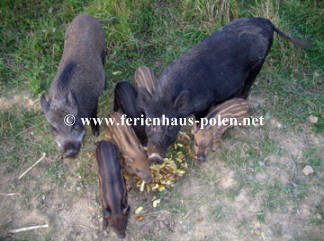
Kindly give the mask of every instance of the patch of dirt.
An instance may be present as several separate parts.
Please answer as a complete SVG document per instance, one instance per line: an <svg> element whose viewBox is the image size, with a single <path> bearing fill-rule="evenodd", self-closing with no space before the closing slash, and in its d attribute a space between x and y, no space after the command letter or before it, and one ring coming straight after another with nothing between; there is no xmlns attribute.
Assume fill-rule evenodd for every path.
<svg viewBox="0 0 324 241"><path fill-rule="evenodd" d="M227 195L232 189L238 188L240 184L235 177L240 173L247 174L245 170L236 170L221 162L218 153L209 155L208 162L203 164L199 171L202 176L214 175L215 182L210 182L216 186L206 185L198 189L193 186L200 186L194 175L186 180L180 189L184 196L200 195L199 202L187 204L192 211L184 220L178 221L175 231L167 240L276 240L320 240L324 234L323 230L320 225L311 225L310 220L315 217L319 220L323 218L315 207L323 204L323 191L313 186L309 187L309 191L306 197L299 200L289 197L273 196L273 200L267 200L268 188L277 183L283 187L294 184L295 179L306 180L297 164L300 160L307 145L305 138L293 133L280 133L281 125L278 129L278 122L273 122L276 127L271 133L270 138L277 143L282 149L280 153L273 154L267 157L261 171L257 172L249 178L261 186L256 195L251 188L243 186L234 198ZM278 207L273 210L268 210L264 202L278 201ZM250 130L244 134L259 141L256 133ZM224 146L234 146L233 140L225 140ZM239 132L234 132L234 140L236 136ZM298 188L293 191L298 193ZM279 202L284 202L283 207ZM310 181L307 185L313 185Z"/></svg>
<svg viewBox="0 0 324 241"><path fill-rule="evenodd" d="M252 108L256 109L257 108L264 105L265 103L265 99L259 96L253 95L252 94L249 98L249 104Z"/></svg>
<svg viewBox="0 0 324 241"><path fill-rule="evenodd" d="M195 168L177 184L175 188L163 194L146 194L133 191L128 192L131 211L126 240L148 240L185 241L208 240L213 241L222 240L279 240L321 240L324 234L321 224L313 224L310 220L323 223L321 209L324 194L318 183L323 174L317 170L314 176L306 177L302 174L303 152L306 148L311 137L308 133L297 133L280 126L280 121L274 120L269 122L269 128L235 128L223 139L216 152L209 155L206 163L195 163ZM4 165L7 162L0 162L0 193L20 193L20 195L11 196L0 195L0 239L23 240L95 240L118 240L112 231L104 232L101 227L102 219L99 198L98 180L79 178L78 167L87 164L84 173L96 175L97 169L93 155L84 154L84 159L80 158L67 164L67 174L59 181L45 175L51 162L50 157L37 166L19 182L17 178L28 166L6 173ZM0 98L1 108L9 108L16 103L24 108L38 108L38 101L26 100L27 96L8 98ZM256 155L261 161L246 160L249 156L247 152L248 147L256 148L261 142L272 140L275 144L277 150L265 155L261 149ZM49 228L9 235L7 230L43 224L49 223ZM151 200L154 195L161 199L160 207L153 209ZM134 212L139 206L143 206L143 220L139 221ZM85 142L85 152L93 152L93 140ZM231 163L226 158L234 153L238 160ZM263 105L264 101L259 98L256 103ZM220 153L227 149L226 156ZM32 131L25 134L30 136Z"/></svg>
<svg viewBox="0 0 324 241"><path fill-rule="evenodd" d="M32 99L27 92L25 92L17 94L13 93L8 93L0 97L0 110L3 111L7 110L14 106L18 106L22 108L23 109L32 110L30 109L35 109L40 110L40 108L39 99Z"/></svg>
<svg viewBox="0 0 324 241"><path fill-rule="evenodd" d="M220 186L225 189L231 188L232 187L236 184L234 178L233 179L234 173L234 172L230 170L226 170L224 167L223 170L220 170L222 174L221 177L220 182Z"/></svg>

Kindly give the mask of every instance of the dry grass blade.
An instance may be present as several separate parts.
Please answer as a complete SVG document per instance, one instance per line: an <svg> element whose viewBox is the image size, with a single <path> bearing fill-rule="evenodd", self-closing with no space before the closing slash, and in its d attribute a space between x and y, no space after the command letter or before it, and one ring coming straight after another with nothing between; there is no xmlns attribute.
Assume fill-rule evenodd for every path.
<svg viewBox="0 0 324 241"><path fill-rule="evenodd" d="M24 176L33 168L41 161L45 158L46 154L47 153L43 153L42 157L37 161L23 173L19 176L18 180L19 180Z"/></svg>
<svg viewBox="0 0 324 241"><path fill-rule="evenodd" d="M13 196L20 195L20 193L0 193L0 196Z"/></svg>
<svg viewBox="0 0 324 241"><path fill-rule="evenodd" d="M9 233L16 233L28 231L37 229L42 228L47 228L50 226L47 224L43 225L41 225L26 227L16 229L10 230L9 229Z"/></svg>

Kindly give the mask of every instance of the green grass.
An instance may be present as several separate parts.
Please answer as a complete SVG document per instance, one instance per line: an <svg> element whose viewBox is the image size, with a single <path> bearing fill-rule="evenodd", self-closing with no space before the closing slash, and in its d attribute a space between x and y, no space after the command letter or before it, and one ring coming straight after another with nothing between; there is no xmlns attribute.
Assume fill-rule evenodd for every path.
<svg viewBox="0 0 324 241"><path fill-rule="evenodd" d="M227 212L227 207L223 207L222 205L214 205L216 206L212 206L208 211L208 214L207 219L212 222L226 222L228 219L228 217L226 213Z"/></svg>
<svg viewBox="0 0 324 241"><path fill-rule="evenodd" d="M0 6L3 22L1 29L4 34L0 41L1 45L0 72L2 87L28 89L31 95L37 97L41 92L46 92L55 73L63 50L64 29L77 13L89 13L100 19L107 20L116 17L120 23L113 25L105 25L107 53L106 75L109 81L109 89L113 88L114 83L123 79L131 80L135 69L141 65L146 65L154 69L157 76L171 62L217 29L235 18L242 17L261 16L270 18L278 27L296 37L310 40L314 46L307 50L302 50L293 46L285 40L275 36L274 43L254 91L270 98L275 94L276 100L273 104L271 109L275 115L292 124L297 124L311 114L319 116L323 124L322 109L323 98L321 84L322 86L323 41L320 41L323 28L321 24L320 8L316 2L295 0L284 2L275 0L261 1L237 1L233 0L221 1L201 0L197 1L189 0L179 2L169 1L158 2L146 0L136 1L127 0L121 1L114 0L110 1L97 0L92 2L84 0L79 1L75 0L57 1L54 4L50 1L4 0Z"/></svg>
<svg viewBox="0 0 324 241"><path fill-rule="evenodd" d="M37 132L37 127L44 123L42 118L38 112L24 110L20 111L18 106L13 106L10 110L4 111L0 113L0 124L1 148L2 150L0 156L0 163L6 163L6 170L10 172L16 169L23 163L27 161L32 157L36 155L41 154L41 150L44 150L45 146L39 143L35 143ZM42 148L38 147L42 146Z"/></svg>
<svg viewBox="0 0 324 241"><path fill-rule="evenodd" d="M62 162L61 160L57 160L52 163L49 164L45 173L45 176L48 177L52 178L53 181L57 183L63 183L64 181L64 179L68 172L67 169L67 164Z"/></svg>
<svg viewBox="0 0 324 241"><path fill-rule="evenodd" d="M311 147L307 149L303 152L304 156L305 164L308 164L317 169L319 170L317 171L323 171L324 169L324 167L323 158L321 150L318 149L313 147Z"/></svg>

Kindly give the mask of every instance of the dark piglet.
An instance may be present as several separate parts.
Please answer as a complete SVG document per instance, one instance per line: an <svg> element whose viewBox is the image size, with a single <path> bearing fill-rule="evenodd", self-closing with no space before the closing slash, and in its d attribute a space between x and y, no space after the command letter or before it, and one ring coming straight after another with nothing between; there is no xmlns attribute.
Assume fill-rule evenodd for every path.
<svg viewBox="0 0 324 241"><path fill-rule="evenodd" d="M129 83L125 81L122 81L117 83L114 91L114 112L119 111L124 114L126 114L128 118L132 118L134 120L137 118L141 118L144 117L144 113L138 108L136 104L137 96L137 92L135 88ZM136 135L140 141L143 146L147 143L147 138L145 130L145 126L140 123L139 119L136 123L132 122L132 126Z"/></svg>
<svg viewBox="0 0 324 241"><path fill-rule="evenodd" d="M133 120L138 119L136 123L133 122L132 126L136 134L142 145L147 145L147 138L145 129L145 125L141 125L139 118L145 118L144 111L137 106L137 88L144 87L151 95L155 89L156 81L155 77L152 71L148 67L142 66L137 68L134 75L134 82L135 88L129 83L125 81L118 82L115 87L114 94L114 111L119 111L125 114L129 117L133 119Z"/></svg>
<svg viewBox="0 0 324 241"><path fill-rule="evenodd" d="M138 106L144 110L146 117L153 118L161 118L163 114L168 118L176 118L179 122L179 118L187 117L193 113L198 119L208 113L208 109L212 106L234 97L247 99L251 87L261 68L271 46L274 32L300 46L307 47L306 43L302 41L288 36L276 28L269 20L262 18L242 18L234 21L223 27L187 52L168 66L162 73L158 79L155 92L152 96L145 88L141 87L138 91ZM174 125L160 126L146 126L146 133L148 137L148 148L149 160L152 162L162 162L169 145L175 140L180 128L179 124Z"/></svg>
<svg viewBox="0 0 324 241"><path fill-rule="evenodd" d="M127 192L125 184L125 180L123 175L122 168L120 162L120 158L116 146L110 142L102 141L97 143L96 156L99 169L100 195L103 214L103 229L106 230L109 225L114 231L120 239L125 238L126 234L126 230L128 222L130 211L130 207L127 202Z"/></svg>
<svg viewBox="0 0 324 241"><path fill-rule="evenodd" d="M105 49L104 33L99 21L87 14L83 14L78 16L71 22L67 28L65 36L64 50L57 73L50 86L48 100L46 100L44 94L41 98L41 106L47 120L50 124L51 130L56 142L63 152L63 157L70 158L76 157L79 152L85 132L85 127L82 123L80 118L95 118L97 113L98 99L102 92L105 84L104 67ZM97 136L99 133L99 126L94 125L91 121L92 133ZM68 114L75 116L75 124L73 117L65 118ZM63 120L67 121L68 125Z"/></svg>

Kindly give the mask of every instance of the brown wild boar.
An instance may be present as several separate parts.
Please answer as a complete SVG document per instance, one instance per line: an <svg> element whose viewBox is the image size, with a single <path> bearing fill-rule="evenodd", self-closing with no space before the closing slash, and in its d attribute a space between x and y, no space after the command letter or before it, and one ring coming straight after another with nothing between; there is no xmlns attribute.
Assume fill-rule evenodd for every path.
<svg viewBox="0 0 324 241"><path fill-rule="evenodd" d="M210 149L214 152L213 142L218 142L227 129L233 127L233 125L222 125L222 123L216 123L216 125L208 125L203 128L205 129L200 129L197 124L193 125L192 129L192 133L194 137L194 149L196 153L199 160L204 161ZM206 117L209 121L212 118L218 119L217 116L220 116L221 119L226 118L236 118L238 126L243 124L243 118L247 118L249 109L248 102L244 99L234 98L212 108L209 113Z"/></svg>
<svg viewBox="0 0 324 241"><path fill-rule="evenodd" d="M115 120L113 125L107 125L105 129L108 137L115 143L119 150L122 156L124 161L124 165L126 169L129 174L135 174L141 178L148 183L152 181L152 177L146 155L142 145L141 145L132 128L124 123L122 126L122 114L118 112L111 112L108 116L111 120Z"/></svg>
<svg viewBox="0 0 324 241"><path fill-rule="evenodd" d="M124 176L123 174L118 151L116 146L110 142L102 141L97 143L96 153L96 157L98 165L99 171L100 195L103 214L103 229L106 230L109 225L116 232L117 236L121 239L125 238L126 234L125 234L128 222L130 211L130 207L127 202L127 193Z"/></svg>
<svg viewBox="0 0 324 241"><path fill-rule="evenodd" d="M67 28L65 36L64 49L58 70L50 86L48 100L43 95L40 100L42 109L48 122L50 123L51 131L54 136L55 140L63 153L63 157L70 158L76 157L79 152L85 132L85 126L81 123L81 118L96 118L98 102L99 97L104 89L105 81L104 71L105 47L104 33L99 21L87 14L83 14L78 16L71 22ZM91 123L92 132L96 137L99 133L99 127L92 122Z"/></svg>
<svg viewBox="0 0 324 241"><path fill-rule="evenodd" d="M134 75L134 83L137 90L141 87L143 87L148 91L150 95L153 95L154 92L156 87L156 78L150 68L149 68L145 66L140 66L142 67L137 68Z"/></svg>

